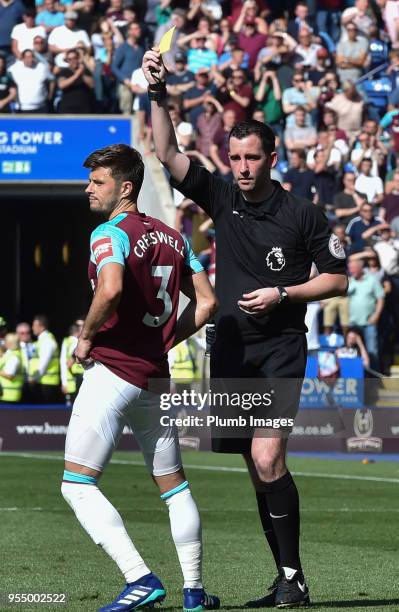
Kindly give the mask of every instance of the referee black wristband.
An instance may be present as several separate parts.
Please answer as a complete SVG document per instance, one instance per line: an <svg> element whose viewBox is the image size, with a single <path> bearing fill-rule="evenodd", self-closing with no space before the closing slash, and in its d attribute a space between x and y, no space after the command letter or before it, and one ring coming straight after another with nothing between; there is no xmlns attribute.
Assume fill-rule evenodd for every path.
<svg viewBox="0 0 399 612"><path fill-rule="evenodd" d="M166 86L165 82L157 82L159 83L150 84L148 87L148 95L150 100L152 101L161 102L167 98L167 93Z"/></svg>

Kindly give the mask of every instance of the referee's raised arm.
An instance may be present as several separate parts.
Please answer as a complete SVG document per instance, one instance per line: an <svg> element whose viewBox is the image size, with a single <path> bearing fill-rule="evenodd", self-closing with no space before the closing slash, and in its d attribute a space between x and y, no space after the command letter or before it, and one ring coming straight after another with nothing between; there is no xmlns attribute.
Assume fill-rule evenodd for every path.
<svg viewBox="0 0 399 612"><path fill-rule="evenodd" d="M151 49L146 52L143 58L142 68L146 79L149 85L148 91L151 102L151 115L154 141L156 154L158 158L167 168L177 183L182 182L188 171L190 163L189 158L179 151L174 129L167 107L166 74L166 70L162 60L162 56L157 49Z"/></svg>

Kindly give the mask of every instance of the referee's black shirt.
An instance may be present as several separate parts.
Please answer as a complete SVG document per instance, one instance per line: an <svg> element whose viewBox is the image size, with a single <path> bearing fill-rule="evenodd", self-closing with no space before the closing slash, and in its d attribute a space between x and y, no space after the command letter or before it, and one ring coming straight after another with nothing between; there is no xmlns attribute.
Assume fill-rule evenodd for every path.
<svg viewBox="0 0 399 612"><path fill-rule="evenodd" d="M218 330L227 341L249 343L286 333L306 333L304 321L306 304L284 302L267 315L260 316L248 315L239 309L237 303L243 294L263 287L290 286L302 284L308 281L312 263L316 264L319 273L346 273L345 255L337 238L331 233L324 213L315 205L284 190L278 182L273 181L274 191L268 200L255 204L246 202L239 188L215 177L205 169L191 163L187 175L179 185L171 178L171 184L186 196L198 203L214 221L216 233L216 294L220 303L216 321Z"/></svg>

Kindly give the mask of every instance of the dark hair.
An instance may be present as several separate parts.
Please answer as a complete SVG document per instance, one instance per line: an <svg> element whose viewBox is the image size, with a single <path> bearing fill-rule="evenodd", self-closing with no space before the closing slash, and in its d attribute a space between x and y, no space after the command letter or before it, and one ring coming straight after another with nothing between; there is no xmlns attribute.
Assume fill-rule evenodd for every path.
<svg viewBox="0 0 399 612"><path fill-rule="evenodd" d="M49 321L47 316L43 314L39 314L34 316L33 321L38 321L43 327L48 328L49 326Z"/></svg>
<svg viewBox="0 0 399 612"><path fill-rule="evenodd" d="M296 154L301 160L306 161L306 154L304 149L296 148L294 149L292 149L291 154Z"/></svg>
<svg viewBox="0 0 399 612"><path fill-rule="evenodd" d="M144 164L140 153L135 149L125 144L115 144L95 151L86 158L83 164L84 167L93 170L99 167L110 168L112 177L117 181L130 181L133 185L131 199L137 199L139 193L143 182L144 174Z"/></svg>
<svg viewBox="0 0 399 612"><path fill-rule="evenodd" d="M261 140L263 149L266 154L272 153L275 149L275 134L269 125L252 119L253 120L244 121L237 124L233 127L229 135L229 140L233 137L241 140L253 134Z"/></svg>

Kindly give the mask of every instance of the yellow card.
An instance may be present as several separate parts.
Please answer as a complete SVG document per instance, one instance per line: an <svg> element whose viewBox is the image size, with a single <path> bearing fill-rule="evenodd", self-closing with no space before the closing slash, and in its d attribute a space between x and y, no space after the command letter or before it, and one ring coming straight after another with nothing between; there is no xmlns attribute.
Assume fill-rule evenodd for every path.
<svg viewBox="0 0 399 612"><path fill-rule="evenodd" d="M159 52L162 54L167 52L170 50L173 36L175 30L175 26L174 26L168 30L162 37L159 44Z"/></svg>

